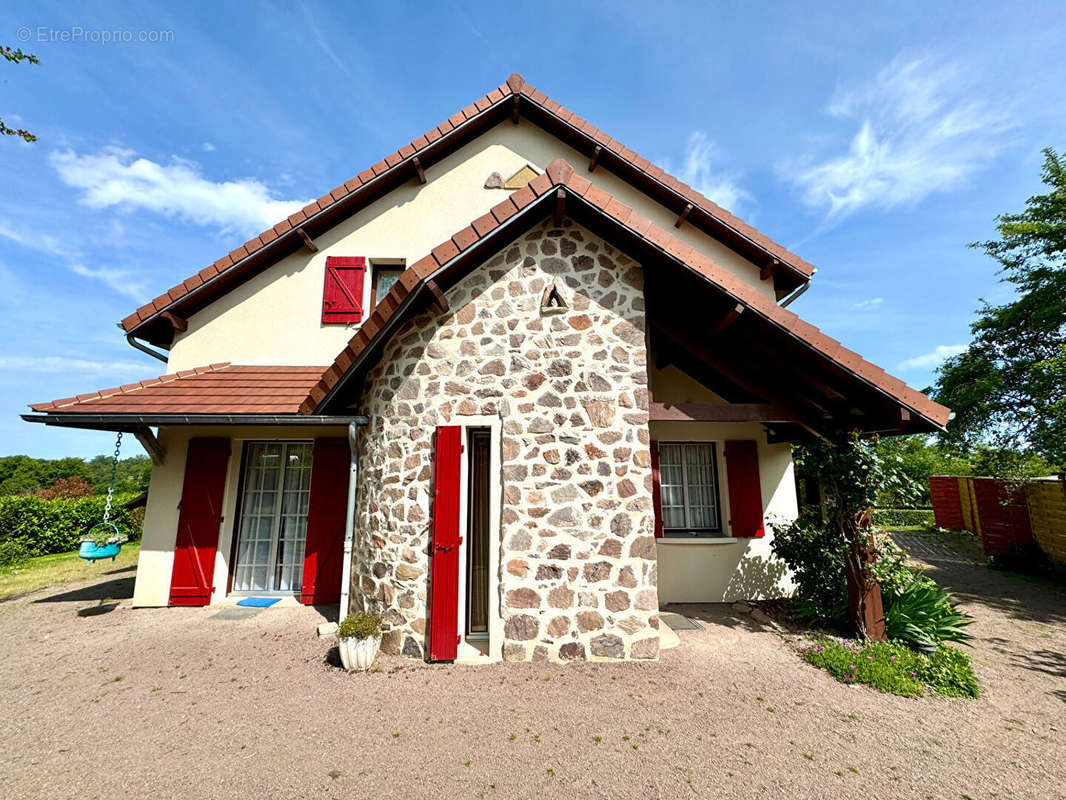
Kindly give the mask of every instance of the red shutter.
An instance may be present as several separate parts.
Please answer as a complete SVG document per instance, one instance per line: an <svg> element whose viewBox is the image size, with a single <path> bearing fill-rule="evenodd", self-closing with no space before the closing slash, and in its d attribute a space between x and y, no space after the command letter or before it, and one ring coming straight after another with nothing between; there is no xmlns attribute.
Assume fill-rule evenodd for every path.
<svg viewBox="0 0 1066 800"><path fill-rule="evenodd" d="M460 467L462 449L461 436L462 429L458 426L437 427L434 459L429 618L429 643L430 661L453 661L457 657L458 625Z"/></svg>
<svg viewBox="0 0 1066 800"><path fill-rule="evenodd" d="M315 441L313 457L300 602L304 604L330 605L339 602L343 560L343 547L347 507L347 492L351 461L349 444L346 438L322 438Z"/></svg>
<svg viewBox="0 0 1066 800"><path fill-rule="evenodd" d="M169 601L171 606L200 606L209 604L213 587L213 577L220 525L222 520L222 505L230 448L230 440L223 438L194 438L189 441L181 499Z"/></svg>
<svg viewBox="0 0 1066 800"><path fill-rule="evenodd" d="M362 321L363 291L366 265L364 257L351 257L327 256L325 271L322 314L322 323L349 323Z"/></svg>
<svg viewBox="0 0 1066 800"><path fill-rule="evenodd" d="M654 536L660 539L663 535L663 525L661 503L661 496L659 462L659 449L657 440L650 440L650 453L652 476L652 487L654 514Z"/></svg>
<svg viewBox="0 0 1066 800"><path fill-rule="evenodd" d="M757 443L753 440L732 440L725 443L725 456L732 528L732 535L736 537L764 537L764 523L757 451Z"/></svg>

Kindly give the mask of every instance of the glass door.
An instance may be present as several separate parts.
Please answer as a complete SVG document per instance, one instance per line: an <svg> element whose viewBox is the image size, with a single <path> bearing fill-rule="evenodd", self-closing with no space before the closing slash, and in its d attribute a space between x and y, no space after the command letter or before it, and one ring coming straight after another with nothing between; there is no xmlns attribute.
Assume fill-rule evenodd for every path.
<svg viewBox="0 0 1066 800"><path fill-rule="evenodd" d="M298 593L301 585L311 478L313 444L309 442L251 442L246 444L233 588L234 592L275 593Z"/></svg>

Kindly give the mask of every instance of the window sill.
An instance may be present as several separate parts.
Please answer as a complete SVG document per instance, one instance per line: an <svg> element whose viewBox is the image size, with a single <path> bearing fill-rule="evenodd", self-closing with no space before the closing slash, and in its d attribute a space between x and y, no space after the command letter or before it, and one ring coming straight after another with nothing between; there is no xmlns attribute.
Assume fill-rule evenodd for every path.
<svg viewBox="0 0 1066 800"><path fill-rule="evenodd" d="M741 541L734 537L725 536L721 537L675 537L663 536L656 540L657 544L682 545L724 545L733 544Z"/></svg>

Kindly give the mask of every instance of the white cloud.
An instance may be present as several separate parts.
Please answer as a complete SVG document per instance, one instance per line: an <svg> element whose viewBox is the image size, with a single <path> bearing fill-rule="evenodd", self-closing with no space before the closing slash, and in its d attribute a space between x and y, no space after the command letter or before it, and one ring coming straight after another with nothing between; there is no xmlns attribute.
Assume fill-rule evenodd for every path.
<svg viewBox="0 0 1066 800"><path fill-rule="evenodd" d="M872 309L884 304L884 297L877 297L859 301L852 306L857 309Z"/></svg>
<svg viewBox="0 0 1066 800"><path fill-rule="evenodd" d="M25 248L51 256L63 262L65 267L75 274L87 278L100 281L114 291L138 302L143 301L146 291L144 283L136 278L135 274L127 270L105 267L88 267L83 263L87 260L78 251L67 246L59 239L49 234L40 233L32 234L20 232L0 220L0 236L16 243Z"/></svg>
<svg viewBox="0 0 1066 800"><path fill-rule="evenodd" d="M933 351L905 360L898 365L897 370L922 369L929 369L937 367L949 358L961 354L968 349L968 345L938 345Z"/></svg>
<svg viewBox="0 0 1066 800"><path fill-rule="evenodd" d="M44 373L58 373L73 372L99 374L103 373L134 374L158 374L158 370L152 369L150 365L142 362L116 361L97 361L77 358L53 356L43 357L15 356L0 356L0 370L13 370Z"/></svg>
<svg viewBox="0 0 1066 800"><path fill-rule="evenodd" d="M49 161L64 183L82 191L80 202L94 209L115 208L125 211L143 210L195 224L251 236L271 226L306 205L310 200L286 200L274 198L266 186L254 179L215 182L203 177L196 163L173 157L171 163L161 164L139 156L133 151L116 148L107 148L94 155L79 155L72 151L52 152Z"/></svg>
<svg viewBox="0 0 1066 800"><path fill-rule="evenodd" d="M1009 115L1001 106L985 101L989 88L970 78L959 65L940 63L928 58L909 60L898 57L866 85L837 93L826 110L833 116L858 123L846 154L782 165L781 171L802 190L805 204L826 211L828 219L840 219L866 207L888 209L918 202L931 194L957 188L972 174L987 166L1006 145L1006 133L1013 125Z"/></svg>
<svg viewBox="0 0 1066 800"><path fill-rule="evenodd" d="M689 137L686 143L684 160L678 172L673 172L669 160L663 160L661 166L668 172L672 172L680 179L725 209L735 212L740 205L751 200L751 196L739 186L737 173L722 168L716 163L721 159L717 145L703 131L694 131Z"/></svg>
<svg viewBox="0 0 1066 800"><path fill-rule="evenodd" d="M212 152L216 151L216 147L213 143L209 142L204 142L201 147L204 152Z"/></svg>

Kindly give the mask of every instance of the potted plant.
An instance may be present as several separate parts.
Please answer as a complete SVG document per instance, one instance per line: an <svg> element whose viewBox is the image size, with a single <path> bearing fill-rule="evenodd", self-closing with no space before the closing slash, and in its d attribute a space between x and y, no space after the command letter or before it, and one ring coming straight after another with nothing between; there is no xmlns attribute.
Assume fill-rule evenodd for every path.
<svg viewBox="0 0 1066 800"><path fill-rule="evenodd" d="M105 521L94 526L82 537L78 556L89 562L109 558L113 560L121 550L121 545L128 541L128 536L120 531L118 527L113 523Z"/></svg>
<svg viewBox="0 0 1066 800"><path fill-rule="evenodd" d="M381 642L381 617L369 614L355 614L347 617L341 622L337 632L339 651L342 663L346 670L366 671L371 667L379 651Z"/></svg>

